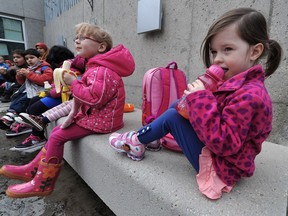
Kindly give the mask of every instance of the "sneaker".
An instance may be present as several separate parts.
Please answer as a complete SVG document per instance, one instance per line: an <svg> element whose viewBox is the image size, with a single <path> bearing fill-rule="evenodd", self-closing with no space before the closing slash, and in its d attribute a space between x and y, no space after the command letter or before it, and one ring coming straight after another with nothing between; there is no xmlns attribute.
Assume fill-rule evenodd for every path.
<svg viewBox="0 0 288 216"><path fill-rule="evenodd" d="M2 117L0 120L0 129L5 130L9 129L13 122L14 121L10 121L5 118Z"/></svg>
<svg viewBox="0 0 288 216"><path fill-rule="evenodd" d="M18 116L14 118L15 122L22 124L24 126L25 125L27 127L32 128L32 126L31 125L26 123L20 116Z"/></svg>
<svg viewBox="0 0 288 216"><path fill-rule="evenodd" d="M15 122L19 123L23 125L26 125L27 127L31 127L33 126L29 124L24 121L21 117L18 116L14 118Z"/></svg>
<svg viewBox="0 0 288 216"><path fill-rule="evenodd" d="M20 113L19 115L23 120L24 121L39 131L43 131L44 129L44 128L48 125L43 122L42 117L38 116L30 115L26 113Z"/></svg>
<svg viewBox="0 0 288 216"><path fill-rule="evenodd" d="M41 137L35 136L31 134L31 135L26 138L21 144L19 144L9 150L16 151L25 151L34 149L35 151L40 148L42 148L45 144L47 140L46 141L45 137Z"/></svg>
<svg viewBox="0 0 288 216"><path fill-rule="evenodd" d="M17 117L17 114L12 112L7 112L5 116L7 116L11 118L11 119L15 119L13 118Z"/></svg>
<svg viewBox="0 0 288 216"><path fill-rule="evenodd" d="M32 132L32 128L31 127L27 127L27 125L25 125L18 123L14 123L16 124L11 125L10 129L6 131L6 134L5 135L9 137L16 136L23 134L30 133Z"/></svg>
<svg viewBox="0 0 288 216"><path fill-rule="evenodd" d="M145 149L144 145L139 142L136 134L134 131L130 131L122 134L116 133L111 134L109 138L109 143L112 148L118 152L122 152L127 153L127 156L133 160L137 160L138 161L143 159L145 151Z"/></svg>
<svg viewBox="0 0 288 216"><path fill-rule="evenodd" d="M145 149L150 151L154 151L154 152L158 151L162 149L161 145L160 140L156 140L150 143L145 145Z"/></svg>
<svg viewBox="0 0 288 216"><path fill-rule="evenodd" d="M4 119L8 121L9 122L11 122L11 125L14 121L14 117L11 117L7 115L5 115L0 119Z"/></svg>

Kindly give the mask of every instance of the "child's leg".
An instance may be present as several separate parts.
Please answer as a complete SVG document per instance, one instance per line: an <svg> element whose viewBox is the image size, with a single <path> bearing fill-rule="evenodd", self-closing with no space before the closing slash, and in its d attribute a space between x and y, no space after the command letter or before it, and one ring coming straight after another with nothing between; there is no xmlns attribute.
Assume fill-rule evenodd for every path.
<svg viewBox="0 0 288 216"><path fill-rule="evenodd" d="M16 123L15 127L9 128L11 129L6 132L6 136L14 136L28 132L30 132L31 124L28 122L26 120L23 116L24 113L19 113L19 117L15 118L16 122ZM36 97L31 98L28 106L26 112L29 114L37 116L44 112L49 108L43 104L40 97L36 96ZM44 137L44 131L43 134L39 137L29 136L28 140L27 137L22 143L15 146L17 148L31 148L31 147L36 145L40 139L37 138L42 138ZM29 124L23 124L23 121ZM18 123L19 126L17 126Z"/></svg>
<svg viewBox="0 0 288 216"><path fill-rule="evenodd" d="M40 97L36 96L37 97L33 97L30 102L28 107L27 108L27 113L31 115L35 115L36 116L41 115L41 114L49 109L46 105L42 103L40 99L41 99Z"/></svg>
<svg viewBox="0 0 288 216"><path fill-rule="evenodd" d="M51 158L56 157L60 162L63 158L64 144L68 141L84 137L93 133L95 133L93 131L83 128L74 123L67 128L65 129L61 129L59 125L53 129L51 133L45 146L45 147L47 151L45 159L49 160ZM54 161L50 161L51 163L55 162Z"/></svg>
<svg viewBox="0 0 288 216"><path fill-rule="evenodd" d="M75 139L83 137L93 133L92 131L82 128L75 124L72 124L68 129L62 129L58 126L52 131L49 140L45 146L47 150L45 157L39 161L39 165L35 176L32 180L26 183L13 185L9 186L6 192L7 196L15 198L22 198L34 196L45 196L51 194L54 189L55 184L57 179L60 172L61 167L63 163L62 161L63 155L64 145L66 141Z"/></svg>
<svg viewBox="0 0 288 216"><path fill-rule="evenodd" d="M50 109L43 113L42 114L42 115L50 120L50 122L55 121L60 118L68 115L71 110L72 104L72 100L68 101L65 102L59 105Z"/></svg>
<svg viewBox="0 0 288 216"><path fill-rule="evenodd" d="M41 131L37 130L34 128L32 128L32 133L30 133L34 136L41 137L41 138L45 138L44 131L45 130Z"/></svg>
<svg viewBox="0 0 288 216"><path fill-rule="evenodd" d="M29 124L36 129L40 131L43 131L47 124L60 118L68 115L71 110L72 105L72 101L68 101L60 104L50 109L49 109L43 104L41 100L35 103L39 104L37 103L42 103L42 108L46 107L46 111L44 113L44 109L42 109L43 113L39 111L38 113L40 113L39 116L33 114L31 110L34 110L34 112L37 112L33 109L30 109L30 113L29 114L21 113L20 115L24 121L25 121ZM30 107L32 108L35 106L34 105ZM41 109L40 106L37 108Z"/></svg>
<svg viewBox="0 0 288 216"><path fill-rule="evenodd" d="M16 110L14 111L18 113L25 112L27 107L28 107L30 100L31 99L27 98L27 94L25 93L20 94L16 99L14 99L11 103L9 109Z"/></svg>
<svg viewBox="0 0 288 216"><path fill-rule="evenodd" d="M164 137L167 133L171 133L181 148L184 154L197 172L199 172L199 156L204 145L199 139L193 128L188 120L179 115L177 111L173 108L170 108L150 124L141 128L137 133L139 141L144 144L147 144L153 141Z"/></svg>
<svg viewBox="0 0 288 216"><path fill-rule="evenodd" d="M127 153L128 157L132 158L134 160L141 160L144 155L144 148L142 144L146 145L165 136L166 134L171 133L181 148L184 154L197 172L199 172L199 156L204 145L198 138L194 130L189 121L181 116L176 110L173 106L172 106L159 117L150 124L139 129L137 133L130 131L122 134L116 133L111 134L109 138L109 142L112 148L118 152L122 152Z"/></svg>

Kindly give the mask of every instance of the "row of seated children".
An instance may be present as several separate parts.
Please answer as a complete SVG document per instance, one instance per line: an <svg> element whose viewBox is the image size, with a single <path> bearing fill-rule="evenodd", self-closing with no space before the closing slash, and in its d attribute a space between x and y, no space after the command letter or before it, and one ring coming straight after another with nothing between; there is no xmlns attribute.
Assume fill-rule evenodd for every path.
<svg viewBox="0 0 288 216"><path fill-rule="evenodd" d="M65 116L69 113L70 109L70 101L64 102L61 99L61 94L56 93L55 87L52 83L52 89L47 94L44 98L37 96L32 99L25 113L19 113L20 119L19 117L15 119L17 122L25 128L31 128L31 132L27 138L21 143L15 146L12 150L26 151L31 149L34 151L42 147L47 141L44 134L44 125L42 128L36 127L36 128L28 121L26 119L30 120L29 116L40 116L41 114L45 116L45 113L47 113L47 117L45 122L49 123L50 121L54 121L59 118ZM56 58L53 62L55 63L54 67L59 68L62 64L64 60L70 59L71 65L70 71L71 70L80 74L84 73L86 60L78 56L77 55L74 59L70 56L65 55L63 51L69 53L67 48L55 46L50 49L53 50L58 50L57 55L55 55ZM63 50L59 52L59 48Z"/></svg>
<svg viewBox="0 0 288 216"><path fill-rule="evenodd" d="M19 69L16 76L18 83L22 84L20 89L15 93L13 95L11 104L7 112L0 120L0 128L6 130L6 136L10 137L28 133L30 134L23 142L15 146L12 150L17 150L21 151L36 147L40 145L44 145L46 141L44 134L44 132L40 132L30 127L32 126L26 124L18 115L23 112L27 112L31 114L37 115L61 103L61 99L60 94L56 94L55 89L52 89L47 96L43 98L39 97L38 93L43 90L43 84L45 80L52 84L53 78L53 70L56 68L61 66L64 60L70 59L75 62L81 62L78 57L74 59L74 55L68 48L61 46L54 46L50 49L45 61L38 51L42 50L36 45L37 49L29 49L25 51L23 55L29 65L28 70ZM34 69L33 73L27 75L29 70ZM78 71L77 65L73 68ZM79 67L83 69L85 67L81 65ZM24 75L21 74L23 71Z"/></svg>
<svg viewBox="0 0 288 216"><path fill-rule="evenodd" d="M20 112L25 112L32 98L38 95L38 92L43 91L44 81L53 82L53 71L49 63L45 61L40 59L40 53L35 49L30 48L24 51L23 55L26 61L27 67L23 67L16 70L15 78L20 87L11 97L12 101L7 112L0 120L0 125L1 129L6 130L6 134L7 136L15 134L18 135L22 134L21 131L21 124L14 124L15 119Z"/></svg>
<svg viewBox="0 0 288 216"><path fill-rule="evenodd" d="M11 97L15 91L16 92L19 89L21 85L17 82L16 77L16 71L20 69L21 68L27 68L28 66L26 60L25 62L24 50L17 49L12 52L13 58L13 63L9 64L1 63L4 59L4 58L0 56L0 92L1 96L0 100L2 103L6 103L11 101ZM40 59L42 60L46 60L47 54L48 56L49 49L46 44L40 42L36 44L35 43L35 48L40 54ZM8 61L7 59L6 62Z"/></svg>

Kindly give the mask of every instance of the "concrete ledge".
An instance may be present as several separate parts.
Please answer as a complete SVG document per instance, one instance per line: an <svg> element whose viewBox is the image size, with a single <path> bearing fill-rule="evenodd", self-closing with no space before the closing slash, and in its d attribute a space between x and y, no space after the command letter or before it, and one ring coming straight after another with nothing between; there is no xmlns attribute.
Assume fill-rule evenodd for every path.
<svg viewBox="0 0 288 216"><path fill-rule="evenodd" d="M5 112L9 109L10 105L10 102L6 103L2 103L0 100L0 112L2 112L7 113Z"/></svg>
<svg viewBox="0 0 288 216"><path fill-rule="evenodd" d="M263 151L256 159L257 167L254 176L248 179L244 179L228 194L224 194L220 200L216 201L212 201L204 197L198 190L195 177L196 173L191 166L188 161L182 154L163 149L159 152L152 152L146 151L144 160L137 162L131 160L124 154L120 154L114 151L108 144L108 135L93 135L74 141L65 144L65 151L64 155L65 159L84 180L117 216L148 215L146 216L179 215L250 215L257 216L286 215L287 211L288 165L288 148L286 147L267 142L263 143ZM125 128L119 131L135 130L141 126L141 112L138 108L135 112L125 114ZM48 132L56 125L53 122L48 128Z"/></svg>

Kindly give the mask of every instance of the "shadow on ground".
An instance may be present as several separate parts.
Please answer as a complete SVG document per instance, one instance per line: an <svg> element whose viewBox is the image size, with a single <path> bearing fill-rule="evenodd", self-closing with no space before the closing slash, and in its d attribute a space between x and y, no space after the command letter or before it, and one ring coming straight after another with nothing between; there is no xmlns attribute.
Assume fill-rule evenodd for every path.
<svg viewBox="0 0 288 216"><path fill-rule="evenodd" d="M77 174L67 163L65 163L58 179L54 192L50 195L46 197L39 197L20 199L15 199L9 198L5 195L5 191L9 185L21 182L17 180L11 180L0 176L0 215L3 216L56 216L78 216L82 215L93 216L113 216L115 215ZM8 149L23 141L27 135L22 135L18 137L8 138L5 135L5 131L0 130L0 167L4 164L14 164L18 165L27 163L33 159L37 152L24 155L18 152L13 152Z"/></svg>

